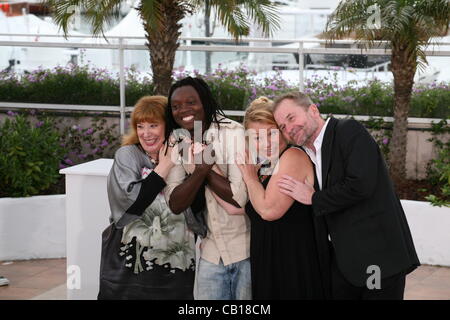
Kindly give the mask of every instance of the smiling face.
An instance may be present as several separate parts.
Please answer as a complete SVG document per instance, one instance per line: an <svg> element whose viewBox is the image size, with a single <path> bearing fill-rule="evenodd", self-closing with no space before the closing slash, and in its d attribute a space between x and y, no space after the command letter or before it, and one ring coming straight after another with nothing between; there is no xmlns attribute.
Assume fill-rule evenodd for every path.
<svg viewBox="0 0 450 320"><path fill-rule="evenodd" d="M204 126L205 115L203 105L199 96L197 92L194 87L188 85L180 87L174 90L170 99L172 111L172 114L176 123L181 127L193 133L194 127L194 121L201 121Z"/></svg>
<svg viewBox="0 0 450 320"><path fill-rule="evenodd" d="M147 154L151 155L153 159L157 159L157 156L161 147L162 147L164 141L165 123L151 122L144 121L144 122L137 123L136 128L137 133L139 142L142 147L147 153Z"/></svg>
<svg viewBox="0 0 450 320"><path fill-rule="evenodd" d="M259 157L269 159L273 159L274 157L278 157L280 151L284 150L287 145L287 143L283 136L280 134L279 130L276 125L262 122L249 122L247 128L249 131L249 143L253 144L256 150Z"/></svg>
<svg viewBox="0 0 450 320"><path fill-rule="evenodd" d="M319 134L324 123L317 108L314 104L310 105L307 109L297 105L292 99L285 99L279 104L274 113L274 117L282 133L288 140L297 145L302 146L304 145L310 147L313 145L314 141Z"/></svg>

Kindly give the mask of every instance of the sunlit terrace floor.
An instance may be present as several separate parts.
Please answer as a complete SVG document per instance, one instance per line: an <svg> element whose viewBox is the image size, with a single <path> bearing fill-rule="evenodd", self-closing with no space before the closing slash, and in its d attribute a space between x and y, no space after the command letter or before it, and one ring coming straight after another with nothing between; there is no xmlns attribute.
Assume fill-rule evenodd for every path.
<svg viewBox="0 0 450 320"><path fill-rule="evenodd" d="M0 274L10 280L10 285L2 287L0 287L0 300L24 300L28 299L39 300L43 300L66 299L66 259L41 259L35 260L0 262ZM450 268L423 265L407 276L405 300L450 300Z"/></svg>

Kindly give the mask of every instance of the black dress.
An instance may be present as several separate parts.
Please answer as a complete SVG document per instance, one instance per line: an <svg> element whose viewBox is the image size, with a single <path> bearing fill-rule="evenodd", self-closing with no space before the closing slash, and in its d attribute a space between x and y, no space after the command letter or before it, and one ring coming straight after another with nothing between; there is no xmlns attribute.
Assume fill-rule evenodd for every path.
<svg viewBox="0 0 450 320"><path fill-rule="evenodd" d="M251 230L250 251L252 286L252 293L253 299L324 299L324 293L319 266L318 255L315 238L312 211L312 207L304 205L296 201L280 219L273 221L264 221L248 201L245 210L251 221ZM270 181L271 175L262 182L265 189Z"/></svg>

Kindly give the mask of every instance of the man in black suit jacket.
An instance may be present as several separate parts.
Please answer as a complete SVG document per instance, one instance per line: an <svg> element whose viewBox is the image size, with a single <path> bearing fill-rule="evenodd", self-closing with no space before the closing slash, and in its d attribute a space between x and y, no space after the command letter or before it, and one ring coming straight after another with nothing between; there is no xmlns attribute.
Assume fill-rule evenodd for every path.
<svg viewBox="0 0 450 320"><path fill-rule="evenodd" d="M316 223L316 236L322 255L322 267L325 277L330 276L331 294L334 299L403 299L406 275L420 265L402 206L396 194L383 157L377 144L367 130L356 120L338 120L332 117L325 121L321 118L318 108L307 95L297 92L278 97L274 105L274 116L283 134L293 143L303 147L310 157L315 166L317 179L315 188L306 182L297 181L287 175L278 182L280 190L302 203L313 206Z"/></svg>

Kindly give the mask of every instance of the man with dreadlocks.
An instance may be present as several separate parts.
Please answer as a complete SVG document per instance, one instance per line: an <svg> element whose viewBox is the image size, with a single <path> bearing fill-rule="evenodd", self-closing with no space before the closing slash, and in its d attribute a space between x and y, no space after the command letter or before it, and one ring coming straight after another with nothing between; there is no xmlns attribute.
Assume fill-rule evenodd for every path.
<svg viewBox="0 0 450 320"><path fill-rule="evenodd" d="M235 162L236 155L243 152L245 141L245 133L242 125L227 118L213 97L210 89L203 79L188 77L175 83L170 89L167 113L166 139L178 142L182 162L173 168L168 177L165 195L170 208L176 214L184 211L198 201L198 196L202 195L206 204L205 217L208 233L202 235L200 247L201 252L196 275L196 299L211 300L251 299L250 250L250 225L246 214L229 214L223 207L224 202L239 208L244 207L247 201L247 190L240 171Z"/></svg>

